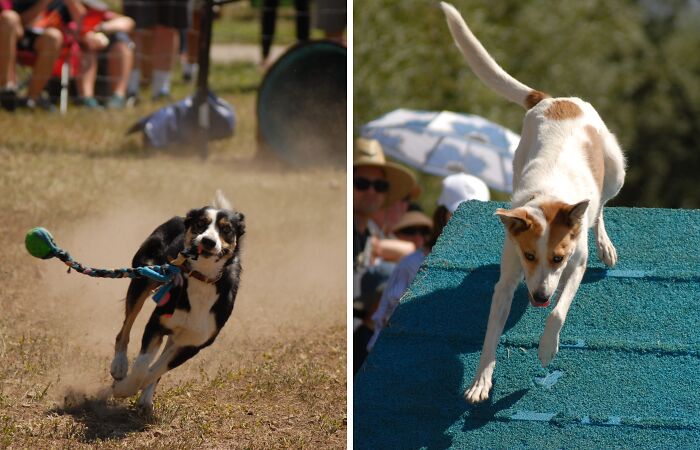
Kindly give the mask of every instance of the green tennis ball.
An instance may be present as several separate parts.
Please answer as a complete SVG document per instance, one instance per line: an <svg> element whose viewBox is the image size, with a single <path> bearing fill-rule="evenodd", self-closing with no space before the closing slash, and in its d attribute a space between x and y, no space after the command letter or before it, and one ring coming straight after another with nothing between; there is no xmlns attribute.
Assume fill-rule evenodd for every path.
<svg viewBox="0 0 700 450"><path fill-rule="evenodd" d="M25 241L25 245L27 250L32 256L43 259L48 259L54 256L53 253L53 247L48 239L53 239L50 233L42 227L35 227L26 234Z"/></svg>

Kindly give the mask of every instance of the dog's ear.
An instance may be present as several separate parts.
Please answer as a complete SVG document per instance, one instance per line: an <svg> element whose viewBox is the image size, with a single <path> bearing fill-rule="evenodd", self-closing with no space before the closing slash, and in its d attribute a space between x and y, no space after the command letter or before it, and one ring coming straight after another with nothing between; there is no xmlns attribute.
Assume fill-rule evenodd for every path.
<svg viewBox="0 0 700 450"><path fill-rule="evenodd" d="M571 205L568 211L568 219L570 224L575 224L581 222L587 210L590 200L586 199L574 205Z"/></svg>
<svg viewBox="0 0 700 450"><path fill-rule="evenodd" d="M527 212L523 209L518 208L511 210L509 210L498 208L495 213L504 225L509 233L513 235L517 235L529 229L532 225L532 220L527 216Z"/></svg>
<svg viewBox="0 0 700 450"><path fill-rule="evenodd" d="M236 233L238 238L240 238L244 233L245 235L245 218L244 214L239 212L235 212L234 215L237 224L236 227Z"/></svg>
<svg viewBox="0 0 700 450"><path fill-rule="evenodd" d="M192 226L195 219L196 214L198 213L198 209L191 209L187 214L185 218L184 223L186 229L190 229Z"/></svg>

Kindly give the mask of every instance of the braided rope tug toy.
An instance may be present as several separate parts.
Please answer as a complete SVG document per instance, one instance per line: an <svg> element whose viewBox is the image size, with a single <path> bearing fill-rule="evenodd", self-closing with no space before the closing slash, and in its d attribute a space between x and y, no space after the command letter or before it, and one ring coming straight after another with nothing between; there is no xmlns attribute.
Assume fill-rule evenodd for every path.
<svg viewBox="0 0 700 450"><path fill-rule="evenodd" d="M197 259L197 254L193 255L191 251L180 252L177 258L168 264L147 266L131 268L107 269L99 269L85 266L72 258L68 252L58 247L49 231L42 227L35 227L28 232L25 238L25 247L32 256L42 259L50 259L55 257L64 262L68 267L68 274L72 270L92 277L109 278L131 278L146 277L162 284L153 295L153 299L159 307L166 304L170 297L169 291L173 286L182 285L181 266L185 264L188 259Z"/></svg>

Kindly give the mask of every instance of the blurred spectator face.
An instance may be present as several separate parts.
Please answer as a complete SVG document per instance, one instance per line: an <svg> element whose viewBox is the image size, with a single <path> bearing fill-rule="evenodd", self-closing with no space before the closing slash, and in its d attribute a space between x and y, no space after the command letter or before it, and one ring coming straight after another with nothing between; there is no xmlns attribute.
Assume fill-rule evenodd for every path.
<svg viewBox="0 0 700 450"><path fill-rule="evenodd" d="M362 166L354 168L353 179L353 211L358 214L369 216L382 208L389 188L389 185L381 168L368 166Z"/></svg>
<svg viewBox="0 0 700 450"><path fill-rule="evenodd" d="M394 233L398 239L411 242L415 245L417 249L424 247L427 241L431 234L431 230L429 227L421 226L410 226L397 230L395 230Z"/></svg>
<svg viewBox="0 0 700 450"><path fill-rule="evenodd" d="M408 200L400 200L388 206L384 210L384 215L383 226L390 230L396 225L408 209L409 204Z"/></svg>

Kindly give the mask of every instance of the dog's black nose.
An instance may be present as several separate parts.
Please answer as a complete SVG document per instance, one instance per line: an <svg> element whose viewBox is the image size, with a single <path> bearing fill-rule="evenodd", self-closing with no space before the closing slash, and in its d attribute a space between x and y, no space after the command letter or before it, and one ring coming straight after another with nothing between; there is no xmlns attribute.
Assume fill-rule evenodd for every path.
<svg viewBox="0 0 700 450"><path fill-rule="evenodd" d="M215 247L216 246L216 242L209 238L205 237L200 240L202 246L207 249L211 249Z"/></svg>
<svg viewBox="0 0 700 450"><path fill-rule="evenodd" d="M533 294L533 299L538 303L546 303L549 299L549 297L539 292L537 292Z"/></svg>

